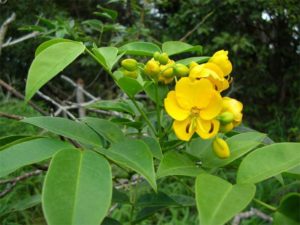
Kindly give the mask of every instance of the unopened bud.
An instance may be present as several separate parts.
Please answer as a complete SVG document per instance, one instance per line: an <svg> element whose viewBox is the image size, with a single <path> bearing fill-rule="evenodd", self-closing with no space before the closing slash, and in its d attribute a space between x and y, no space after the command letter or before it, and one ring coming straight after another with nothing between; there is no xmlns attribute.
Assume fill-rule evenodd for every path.
<svg viewBox="0 0 300 225"><path fill-rule="evenodd" d="M133 71L129 71L125 69L123 69L121 70L124 75L125 76L136 79L138 76L138 71L137 70Z"/></svg>
<svg viewBox="0 0 300 225"><path fill-rule="evenodd" d="M175 74L181 77L187 76L189 72L189 68L186 66L182 64L176 64L174 68L174 70Z"/></svg>
<svg viewBox="0 0 300 225"><path fill-rule="evenodd" d="M159 59L161 55L161 53L157 51L153 54L153 56L154 60L159 61Z"/></svg>
<svg viewBox="0 0 300 225"><path fill-rule="evenodd" d="M160 70L159 63L153 59L152 59L148 61L145 66L144 71L147 75L151 77L155 77L159 74Z"/></svg>
<svg viewBox="0 0 300 225"><path fill-rule="evenodd" d="M223 124L227 124L232 122L234 119L234 114L230 112L226 111L228 112L225 112L221 113L218 117L219 121Z"/></svg>
<svg viewBox="0 0 300 225"><path fill-rule="evenodd" d="M162 65L166 65L168 63L169 59L168 54L166 53L162 53L161 55L160 53L159 61Z"/></svg>
<svg viewBox="0 0 300 225"><path fill-rule="evenodd" d="M122 60L121 64L123 68L129 71L133 71L137 69L137 61L134 59L125 59L123 60Z"/></svg>
<svg viewBox="0 0 300 225"><path fill-rule="evenodd" d="M167 65L162 65L160 66L161 76L168 78L170 78L174 76L174 72L173 68Z"/></svg>
<svg viewBox="0 0 300 225"><path fill-rule="evenodd" d="M212 146L213 144L213 150L217 157L221 158L222 159L228 158L230 156L230 152L227 142L221 138L215 138L215 141L214 139Z"/></svg>

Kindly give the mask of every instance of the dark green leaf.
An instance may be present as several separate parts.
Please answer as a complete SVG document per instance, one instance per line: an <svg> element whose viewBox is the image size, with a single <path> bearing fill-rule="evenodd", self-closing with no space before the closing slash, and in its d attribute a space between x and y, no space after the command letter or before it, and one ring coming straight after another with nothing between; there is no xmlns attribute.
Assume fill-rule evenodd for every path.
<svg viewBox="0 0 300 225"><path fill-rule="evenodd" d="M159 142L155 139L151 137L143 137L142 139L148 146L152 153L155 158L160 159L162 158L162 152Z"/></svg>
<svg viewBox="0 0 300 225"><path fill-rule="evenodd" d="M198 53L201 54L202 50L202 46L198 45L194 46L180 41L167 41L169 42L164 42L162 45L162 51L167 53L170 56L186 52L191 52L193 51Z"/></svg>

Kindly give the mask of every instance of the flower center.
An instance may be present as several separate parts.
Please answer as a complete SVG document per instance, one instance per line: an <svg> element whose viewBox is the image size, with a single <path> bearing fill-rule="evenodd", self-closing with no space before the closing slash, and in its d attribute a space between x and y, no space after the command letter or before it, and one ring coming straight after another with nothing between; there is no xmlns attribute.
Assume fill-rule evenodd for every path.
<svg viewBox="0 0 300 225"><path fill-rule="evenodd" d="M200 109L196 108L198 107L193 107L191 110L191 116L196 116L200 113Z"/></svg>

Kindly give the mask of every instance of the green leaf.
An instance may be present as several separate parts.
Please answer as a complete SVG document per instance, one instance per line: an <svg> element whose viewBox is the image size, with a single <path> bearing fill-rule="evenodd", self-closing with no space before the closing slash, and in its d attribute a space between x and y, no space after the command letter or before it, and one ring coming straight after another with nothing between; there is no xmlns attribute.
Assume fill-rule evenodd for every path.
<svg viewBox="0 0 300 225"><path fill-rule="evenodd" d="M107 140L112 143L115 142L121 141L125 139L125 137L121 129L115 124L114 123L104 119L88 117L84 117L86 118L82 118L82 122L83 121L90 127Z"/></svg>
<svg viewBox="0 0 300 225"><path fill-rule="evenodd" d="M52 39L44 42L40 44L37 48L35 52L35 57L36 57L44 50L54 44L60 43L63 42L73 42L75 41L72 41L72 40L60 38L54 38L56 39ZM76 43L77 43L79 42L75 42Z"/></svg>
<svg viewBox="0 0 300 225"><path fill-rule="evenodd" d="M300 225L300 223L297 222L291 219L283 214L279 212L276 212L274 215L274 219L272 224L275 225Z"/></svg>
<svg viewBox="0 0 300 225"><path fill-rule="evenodd" d="M274 144L263 147L256 150L251 153L244 158L239 167L237 175L237 183L256 183L277 175L294 167L300 164L300 143L277 143L279 144Z"/></svg>
<svg viewBox="0 0 300 225"><path fill-rule="evenodd" d="M169 42L164 42L162 45L162 51L167 53L170 56L186 52L189 52L194 51L200 53L202 52L202 46L198 45L194 46L180 41L167 41Z"/></svg>
<svg viewBox="0 0 300 225"><path fill-rule="evenodd" d="M132 115L135 115L135 110L131 101L130 100L118 99L116 100L100 100L87 106L87 108L91 108L104 110L121 112L128 113Z"/></svg>
<svg viewBox="0 0 300 225"><path fill-rule="evenodd" d="M105 66L110 72L113 67L118 61L123 54L122 54L118 56L118 49L115 47L103 47L99 48L93 48L93 51L94 53L98 58Z"/></svg>
<svg viewBox="0 0 300 225"><path fill-rule="evenodd" d="M119 48L119 52L123 52L128 55L132 55L147 56L153 56L154 52L159 51L157 52L161 52L160 47L152 43L148 42L133 42L126 44Z"/></svg>
<svg viewBox="0 0 300 225"><path fill-rule="evenodd" d="M106 159L94 152L90 151L81 151L77 149L66 149L56 153L50 164L48 172L46 176L42 194L42 204L44 213L48 224L53 225L61 224L68 225L78 224L99 225L106 215L111 203L112 191L112 176L110 166Z"/></svg>
<svg viewBox="0 0 300 225"><path fill-rule="evenodd" d="M11 136L5 136L0 138L0 150L1 150L8 147L8 146L12 145L17 142L17 143L24 139L26 140L28 138L27 136L17 135L13 135Z"/></svg>
<svg viewBox="0 0 300 225"><path fill-rule="evenodd" d="M131 97L135 96L135 95L143 90L143 88L141 84L135 79L128 77L123 76L116 81L118 86L129 96Z"/></svg>
<svg viewBox="0 0 300 225"><path fill-rule="evenodd" d="M221 159L217 157L216 157L211 148L211 146L204 151L203 152L201 148L196 149L194 145L193 148L189 151L195 152L197 155L197 150L201 156L199 157L203 163L202 166L205 167L212 168L221 167L226 165L241 157L249 152L259 146L266 136L265 134L256 132L246 132L248 133L237 134L225 140L228 144L231 154L230 152L230 156L226 159Z"/></svg>
<svg viewBox="0 0 300 225"><path fill-rule="evenodd" d="M14 171L24 166L39 162L49 158L58 151L62 149L67 148L71 146L69 143L48 138L40 138L31 140L14 145L7 148L1 151L0 152L0 177L5 176Z"/></svg>
<svg viewBox="0 0 300 225"><path fill-rule="evenodd" d="M211 175L207 174L200 174L196 180L196 199L197 207L199 214L200 223L204 225L223 225L228 221L235 215L245 208L249 203L254 196L256 190L255 185L251 184L239 184L233 185L226 181L216 176Z"/></svg>
<svg viewBox="0 0 300 225"><path fill-rule="evenodd" d="M298 223L300 223L300 215L299 211L300 207L300 194L298 193L289 193L283 197L277 210L279 212L291 219Z"/></svg>
<svg viewBox="0 0 300 225"><path fill-rule="evenodd" d="M166 176L176 175L187 176L196 176L200 174L200 173L204 171L195 165L197 164L193 161L192 161L190 157L184 154L173 151L167 152L169 153L164 154L162 161L160 163L157 173L157 177L160 178Z"/></svg>
<svg viewBox="0 0 300 225"><path fill-rule="evenodd" d="M176 61L176 63L180 63L185 65L189 65L191 62L195 62L200 64L203 63L207 62L210 58L210 57L203 56L201 57L192 57L183 59Z"/></svg>
<svg viewBox="0 0 300 225"><path fill-rule="evenodd" d="M156 98L155 87L157 84L156 84L152 81L146 81L143 88L147 95L153 102L157 103ZM169 91L168 87L165 85L158 84L158 100L159 100L158 105L159 103L162 107L164 104L164 100L167 95L167 94Z"/></svg>
<svg viewBox="0 0 300 225"><path fill-rule="evenodd" d="M96 150L99 152L109 158L116 163L120 165L131 169L135 171L145 177L145 178L156 192L156 188L157 190L152 154L147 145L143 142L139 140L127 139L127 140L115 143L113 143L111 147L107 150L102 148Z"/></svg>
<svg viewBox="0 0 300 225"><path fill-rule="evenodd" d="M83 43L71 41L69 42L61 42L53 44L42 51L36 56L31 65L28 73L28 77L26 85L26 101L29 101L36 92L51 79L55 76L76 59L79 55L83 53L85 49Z"/></svg>
<svg viewBox="0 0 300 225"><path fill-rule="evenodd" d="M141 207L155 207L162 206L166 207L173 206L180 206L180 204L179 204L166 194L162 192L157 192L159 193L147 193L139 197L136 202L136 206Z"/></svg>
<svg viewBox="0 0 300 225"><path fill-rule="evenodd" d="M81 122L76 122L68 119L57 117L49 117L43 116L45 117L35 117L27 118L22 120L23 122L31 124L47 130L56 134L64 136L75 140L80 142L97 146L102 146L102 141L98 134L85 124Z"/></svg>
<svg viewBox="0 0 300 225"><path fill-rule="evenodd" d="M107 216L101 224L102 225L122 225L120 222L114 219L108 217Z"/></svg>
<svg viewBox="0 0 300 225"><path fill-rule="evenodd" d="M159 142L155 139L151 137L142 137L142 139L148 146L154 157L158 159L161 159L163 155L162 156L162 152Z"/></svg>

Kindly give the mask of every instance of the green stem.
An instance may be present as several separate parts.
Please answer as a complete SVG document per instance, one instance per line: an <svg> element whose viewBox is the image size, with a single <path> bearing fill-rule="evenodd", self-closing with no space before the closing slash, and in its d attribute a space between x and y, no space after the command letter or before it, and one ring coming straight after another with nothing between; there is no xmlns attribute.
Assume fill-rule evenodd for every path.
<svg viewBox="0 0 300 225"><path fill-rule="evenodd" d="M156 81L155 89L156 105L157 120L158 128L158 136L161 136L161 118L160 111L161 113L159 102L158 86L158 84Z"/></svg>
<svg viewBox="0 0 300 225"><path fill-rule="evenodd" d="M129 96L130 99L133 103L142 116L145 120L147 124L148 124L154 135L158 134L157 133L154 127L149 119L146 115L144 111L139 107L141 106L139 106L134 98L135 97L131 97Z"/></svg>
<svg viewBox="0 0 300 225"><path fill-rule="evenodd" d="M264 202L258 199L254 198L253 200L257 203L272 211L276 211L277 210L276 207L275 207Z"/></svg>

